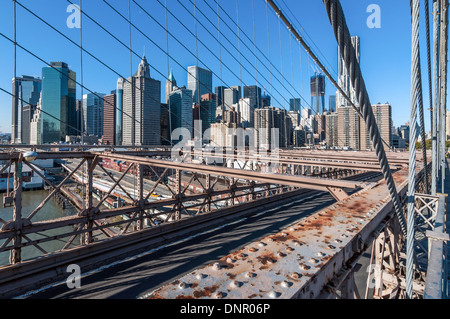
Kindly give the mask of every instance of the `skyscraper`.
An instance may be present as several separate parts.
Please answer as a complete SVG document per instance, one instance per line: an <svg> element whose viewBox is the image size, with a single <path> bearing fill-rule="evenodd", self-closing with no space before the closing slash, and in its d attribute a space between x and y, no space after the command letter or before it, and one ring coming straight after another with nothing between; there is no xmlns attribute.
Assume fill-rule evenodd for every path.
<svg viewBox="0 0 450 319"><path fill-rule="evenodd" d="M115 90L110 93L112 94L104 96L103 117L103 136L102 140L103 144L110 145L115 145L116 129L116 109L117 95Z"/></svg>
<svg viewBox="0 0 450 319"><path fill-rule="evenodd" d="M290 101L290 111L292 111L296 112L301 113L301 99L299 98L291 98Z"/></svg>
<svg viewBox="0 0 450 319"><path fill-rule="evenodd" d="M289 131L286 125L287 124L286 117L286 111L273 107L267 107L255 110L255 146L259 148L269 149L272 148L286 147L288 140L287 135Z"/></svg>
<svg viewBox="0 0 450 319"><path fill-rule="evenodd" d="M224 101L225 89L227 89L228 88L223 86L219 86L215 88L215 92L217 101L216 102L216 106L219 107L224 105Z"/></svg>
<svg viewBox="0 0 450 319"><path fill-rule="evenodd" d="M124 83L123 88L123 145L160 145L161 141L160 135L161 89L161 82L151 78L149 65L145 56L144 56L141 61L137 72Z"/></svg>
<svg viewBox="0 0 450 319"><path fill-rule="evenodd" d="M12 97L12 118L11 139L12 143L29 143L30 136L29 135L29 124L28 120L23 118L23 114L25 105L29 105L28 110L34 111L39 100L41 92L41 86L42 82L41 79L29 76L24 76L12 79L12 91L16 98ZM22 131L26 129L26 133Z"/></svg>
<svg viewBox="0 0 450 319"><path fill-rule="evenodd" d="M325 76L321 74L315 74L315 75L311 77L311 108L315 111L313 112L317 114L321 114L324 112L325 108Z"/></svg>
<svg viewBox="0 0 450 319"><path fill-rule="evenodd" d="M104 103L103 99L106 94L98 93L90 93L83 96L83 115L84 123L83 130L84 134L94 136L101 138L103 135L103 113ZM109 107L114 107L114 105L112 106Z"/></svg>
<svg viewBox="0 0 450 319"><path fill-rule="evenodd" d="M213 123L216 123L216 95L214 94L210 93L202 96L201 99L199 110L199 118L202 122L202 133L203 133L208 129L210 128Z"/></svg>
<svg viewBox="0 0 450 319"><path fill-rule="evenodd" d="M261 88L255 85L251 86L244 86L244 93L243 98L248 98L253 109L260 108L261 106Z"/></svg>
<svg viewBox="0 0 450 319"><path fill-rule="evenodd" d="M379 103L372 106L374 117L377 124L378 129L382 139L390 146L392 146L392 131L391 127L392 119L392 112L391 105L388 103L383 104ZM373 147L365 122L361 120L360 122L361 128L360 127L361 150L369 150L373 149ZM386 148L386 144L382 146Z"/></svg>
<svg viewBox="0 0 450 319"><path fill-rule="evenodd" d="M172 92L169 97L169 101L172 113L171 118L171 127L172 131L181 128L185 128L190 131L191 138L193 135L193 104L192 91L183 87ZM177 135L173 140L175 142L180 140Z"/></svg>
<svg viewBox="0 0 450 319"><path fill-rule="evenodd" d="M188 69L188 88L192 93L193 102L197 104L201 101L201 96L205 94L211 93L213 92L212 79L212 71L201 68L197 66L189 66Z"/></svg>
<svg viewBox="0 0 450 319"><path fill-rule="evenodd" d="M350 148L354 150L360 150L361 143L360 134L360 118L357 112L350 106L343 107L339 107L337 111L338 115L338 146L341 148Z"/></svg>
<svg viewBox="0 0 450 319"><path fill-rule="evenodd" d="M350 80L350 76L348 71L346 67L344 59L339 52L338 54L339 58L338 65L339 71L339 78L338 83L339 85L355 105L359 104L358 103L355 90L354 90ZM359 63L360 61L360 38L357 36L352 36L351 41L355 50L356 56ZM336 97L336 102L338 107L349 106L348 102L338 91Z"/></svg>
<svg viewBox="0 0 450 319"><path fill-rule="evenodd" d="M231 109L234 105L238 103L242 96L241 87L237 86L234 86L224 90L224 101L225 109L227 110Z"/></svg>
<svg viewBox="0 0 450 319"><path fill-rule="evenodd" d="M254 126L254 118L255 104L252 104L250 98L243 98L239 100L238 106L238 112L240 113L241 119L241 123L242 127L247 128L255 127Z"/></svg>
<svg viewBox="0 0 450 319"><path fill-rule="evenodd" d="M329 98L329 110L327 111L332 112L336 112L336 95L330 95Z"/></svg>
<svg viewBox="0 0 450 319"><path fill-rule="evenodd" d="M51 62L51 67L44 67L42 70L42 92L41 105L42 111L40 115L40 143L46 144L56 142L65 141L67 135L75 135L78 133L76 129L77 122L76 117L76 73L70 70L65 62Z"/></svg>
<svg viewBox="0 0 450 319"><path fill-rule="evenodd" d="M115 122L115 140L114 145L122 145L123 137L123 86L124 80L123 78L119 78L117 82L116 97L116 108L115 113L116 111Z"/></svg>

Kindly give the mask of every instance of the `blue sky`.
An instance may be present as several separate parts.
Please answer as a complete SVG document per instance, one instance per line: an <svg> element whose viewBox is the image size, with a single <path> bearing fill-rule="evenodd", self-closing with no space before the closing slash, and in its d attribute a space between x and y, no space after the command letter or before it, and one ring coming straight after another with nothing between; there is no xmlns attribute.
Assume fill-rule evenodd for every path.
<svg viewBox="0 0 450 319"><path fill-rule="evenodd" d="M288 107L287 100L300 94L310 104L309 77L317 69L311 60L282 24L280 31L278 18L264 0L254 0L254 6L257 53L255 58L253 44L253 18L252 0L219 0L220 5L235 22L239 10L239 26L245 33L240 32L241 43L237 37L237 27L221 10L220 37L222 48L218 42L218 21L215 11L217 7L215 0L195 0L198 9L194 12L194 0L166 0L170 11L168 18L169 31L178 41L169 35L169 53L172 57L167 63L166 46L165 17L164 0L135 0L146 12L132 1L131 13L133 23L142 31L132 30L132 49L137 55L132 56L132 72L136 71L140 58L144 51L151 66L152 77L161 81L163 90L168 70L172 69L179 85L187 85L187 67L197 63L197 52L200 66L213 70L213 86L255 85L256 79L265 92L273 94L272 105L279 107ZM372 104L388 102L392 105L394 125L399 126L410 120L411 26L409 0L341 0L351 34L361 36L361 67ZM128 77L130 73L130 51L88 18L83 17L83 47L115 71L109 69L87 54L83 53L83 70L84 86L95 92L108 93L115 88L118 74ZM295 16L285 11L291 21L299 30L337 80L337 45L322 0L277 0L283 10L286 4ZM80 82L80 49L17 4L17 42L47 62L54 61L65 61L76 73ZM108 6L106 2L128 17L128 0L84 0L82 9L127 46L130 42L128 23ZM66 22L69 15L66 8L70 3L65 0L18 0L22 4L77 43L80 39L79 29L68 29ZM0 36L0 87L9 91L14 73L13 62L13 44ZM41 71L45 64L18 48L17 63L17 75L41 76ZM13 38L13 1L1 0L0 21L0 32L8 37ZM11 120L11 97L0 91L0 132L10 132ZM381 29L370 29L367 25L367 8L372 3L381 7ZM426 62L426 49L423 8L421 8L421 44L422 62ZM423 64L423 82L425 109L428 109L427 65ZM335 88L327 81L327 97L335 94ZM179 22L171 14L175 16L193 33L197 30L199 41ZM429 115L427 110L426 125L429 130ZM194 14L200 22L195 24ZM78 86L78 99L82 92ZM72 0L77 5L80 0ZM267 19L270 26L268 32Z"/></svg>

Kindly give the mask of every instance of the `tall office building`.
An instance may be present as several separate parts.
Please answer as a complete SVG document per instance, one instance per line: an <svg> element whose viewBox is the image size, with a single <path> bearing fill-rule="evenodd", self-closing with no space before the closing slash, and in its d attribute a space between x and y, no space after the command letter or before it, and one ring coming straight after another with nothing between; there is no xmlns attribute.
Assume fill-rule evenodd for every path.
<svg viewBox="0 0 450 319"><path fill-rule="evenodd" d="M267 107L271 106L271 97L268 95L264 93L261 97L261 108Z"/></svg>
<svg viewBox="0 0 450 319"><path fill-rule="evenodd" d="M123 78L119 78L117 82L116 97L116 102L115 129L115 138L114 145L122 145L123 135L123 86L124 80Z"/></svg>
<svg viewBox="0 0 450 319"><path fill-rule="evenodd" d="M116 131L116 108L117 98L116 89L108 95L104 96L103 117L103 136L102 140L103 144L110 145L115 145Z"/></svg>
<svg viewBox="0 0 450 319"><path fill-rule="evenodd" d="M160 145L161 141L160 135L161 89L161 82L151 78L149 65L144 55L139 65L138 71L123 84L123 140L122 145Z"/></svg>
<svg viewBox="0 0 450 319"><path fill-rule="evenodd" d="M286 111L273 107L267 107L255 110L255 147L267 149L272 148L286 147L287 139Z"/></svg>
<svg viewBox="0 0 450 319"><path fill-rule="evenodd" d="M95 136L101 138L103 135L103 118L104 98L105 94L99 93L91 93L83 95L83 116L84 122L83 133L89 136Z"/></svg>
<svg viewBox="0 0 450 319"><path fill-rule="evenodd" d="M249 128L254 127L254 118L255 106L257 105L252 103L250 98L243 98L239 100L238 107L238 112L240 113L241 119L241 124L243 128Z"/></svg>
<svg viewBox="0 0 450 319"><path fill-rule="evenodd" d="M301 125L301 121L300 112L294 111L290 111L289 110L288 115L291 119L293 127L295 128Z"/></svg>
<svg viewBox="0 0 450 319"><path fill-rule="evenodd" d="M338 117L338 147L343 148L350 148L354 150L360 150L361 143L360 136L360 118L357 112L351 107L347 106L348 107L340 107L337 109Z"/></svg>
<svg viewBox="0 0 450 319"><path fill-rule="evenodd" d="M185 128L189 130L191 136L193 136L193 100L192 91L183 87L172 92L169 97L169 101L171 109L171 127L172 131L179 128ZM177 137L173 139L176 143L180 139Z"/></svg>
<svg viewBox="0 0 450 319"><path fill-rule="evenodd" d="M291 98L290 101L290 111L292 111L296 112L301 113L301 99L299 98Z"/></svg>
<svg viewBox="0 0 450 319"><path fill-rule="evenodd" d="M202 122L202 134L208 129L210 128L212 124L216 123L216 95L211 93L207 94L206 94L201 97L201 101L199 107L199 118Z"/></svg>
<svg viewBox="0 0 450 319"><path fill-rule="evenodd" d="M329 107L328 111L331 112L336 112L336 95L330 95L329 98Z"/></svg>
<svg viewBox="0 0 450 319"><path fill-rule="evenodd" d="M239 103L239 99L240 100L242 95L241 88L240 86L234 86L224 90L224 101L225 109L227 110L231 109L234 105Z"/></svg>
<svg viewBox="0 0 450 319"><path fill-rule="evenodd" d="M393 143L392 131L391 127L392 119L392 109L389 103L383 104L379 103L372 106L374 116L381 138L391 147ZM361 136L361 150L373 150L373 146L369 136L365 122L361 120L361 130L360 128ZM387 146L383 144L386 149Z"/></svg>
<svg viewBox="0 0 450 319"><path fill-rule="evenodd" d="M325 76L321 74L315 74L315 75L311 77L311 108L315 111L313 112L317 114L321 114L324 112L325 108Z"/></svg>
<svg viewBox="0 0 450 319"><path fill-rule="evenodd" d="M29 76L23 76L12 79L12 92L16 96L12 98L12 117L11 138L11 142L18 144L23 143L28 144L30 139L29 132L29 128L30 122L23 117L24 107L27 105L31 106L27 110L31 110L35 108L39 100L41 92L41 87L42 83L41 79Z"/></svg>
<svg viewBox="0 0 450 319"><path fill-rule="evenodd" d="M39 100L30 123L30 144L33 145L41 144L41 122L40 123L41 117L41 100Z"/></svg>
<svg viewBox="0 0 450 319"><path fill-rule="evenodd" d="M354 90L350 80L350 76L344 60L339 51L338 56L339 56L338 65L339 78L338 83L339 85L355 105L358 105L358 103L355 90ZM360 60L360 38L357 36L352 36L351 41L355 50L356 56L359 63ZM336 102L338 107L349 106L348 102L338 91L336 94Z"/></svg>
<svg viewBox="0 0 450 319"><path fill-rule="evenodd" d="M40 115L40 143L44 144L65 141L67 135L75 135L79 133L76 129L77 122L76 115L76 73L70 70L67 64L63 62L51 62L51 67L44 67L42 70L42 84L41 107L42 111Z"/></svg>
<svg viewBox="0 0 450 319"><path fill-rule="evenodd" d="M219 107L224 105L225 88L226 89L228 88L223 86L217 86L219 87L215 87L216 103L216 107Z"/></svg>
<svg viewBox="0 0 450 319"><path fill-rule="evenodd" d="M170 123L169 119L170 119L169 115L169 111L168 104L164 103L161 103L161 117L160 121L161 125L161 145L170 145L171 143L171 132L169 123Z"/></svg>
<svg viewBox="0 0 450 319"><path fill-rule="evenodd" d="M244 86L244 93L243 98L248 98L250 104L253 109L260 108L261 106L261 88L255 85L251 86Z"/></svg>
<svg viewBox="0 0 450 319"><path fill-rule="evenodd" d="M214 92L213 91L212 80L212 71L201 68L197 66L189 66L188 69L188 88L192 93L193 102L196 104L200 103L202 95Z"/></svg>
<svg viewBox="0 0 450 319"><path fill-rule="evenodd" d="M21 143L24 144L29 145L30 143L30 129L32 118L33 120L34 113L36 109L36 105L32 105L28 104L24 106L23 105L22 120L22 136Z"/></svg>
<svg viewBox="0 0 450 319"><path fill-rule="evenodd" d="M329 147L337 147L339 146L338 141L338 113L334 112L333 113L327 114L326 117L326 142Z"/></svg>

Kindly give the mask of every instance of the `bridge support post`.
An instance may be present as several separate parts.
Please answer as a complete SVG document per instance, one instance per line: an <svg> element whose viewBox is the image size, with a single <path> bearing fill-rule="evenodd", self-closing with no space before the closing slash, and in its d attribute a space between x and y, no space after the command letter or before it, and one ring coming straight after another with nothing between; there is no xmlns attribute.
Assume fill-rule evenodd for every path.
<svg viewBox="0 0 450 319"><path fill-rule="evenodd" d="M12 242L13 245L17 245L20 247L15 248L11 250L10 259L10 263L13 264L19 263L22 261L21 256L21 250L20 246L22 241L22 177L21 170L22 162L21 158L14 162L14 186L13 215L13 219L15 226L15 233Z"/></svg>
<svg viewBox="0 0 450 319"><path fill-rule="evenodd" d="M85 163L86 169L87 180L85 186L85 192L84 197L85 195L84 207L86 215L88 220L86 224L86 230L88 230L84 235L84 240L83 244L87 245L88 244L93 242L93 234L92 229L94 224L92 215L93 213L92 209L93 207L93 195L92 197L93 189L93 173L96 163L93 166L93 160L89 159Z"/></svg>
<svg viewBox="0 0 450 319"><path fill-rule="evenodd" d="M143 165L141 164L136 164L136 168L137 172L136 171L137 179L138 199L137 204L140 208L139 213L138 211L139 217L139 218L137 222L136 229L137 230L139 231L144 229L144 210L141 208L145 205L144 192L144 172Z"/></svg>

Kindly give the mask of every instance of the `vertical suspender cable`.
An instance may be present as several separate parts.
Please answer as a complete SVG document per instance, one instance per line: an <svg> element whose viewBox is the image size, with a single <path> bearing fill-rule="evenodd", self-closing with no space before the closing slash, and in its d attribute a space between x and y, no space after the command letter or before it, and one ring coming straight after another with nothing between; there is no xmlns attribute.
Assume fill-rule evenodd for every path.
<svg viewBox="0 0 450 319"><path fill-rule="evenodd" d="M222 60L222 48L221 39L220 24L219 5L218 0L216 0L217 8L218 28L218 34L219 50L220 70L220 77L221 83L220 90L220 94L222 101L222 105L217 105L222 107L222 118L223 116L223 112L224 108L226 109L224 98L223 79L223 73L222 69L223 65Z"/></svg>
<svg viewBox="0 0 450 319"><path fill-rule="evenodd" d="M17 19L16 0L13 0L14 4L13 5L13 13L14 17L13 18L14 46L14 93L13 91L14 97L14 107L17 108L17 116L22 116L22 112L21 108L18 108L18 99L17 92L18 94L17 85L17 31L17 25L16 21ZM17 143L16 142L19 138L21 141L21 136L17 136L17 135L18 134L13 131L15 139L11 142L13 143ZM16 128L12 128L17 132L21 132L18 127ZM16 117L15 122L16 120L19 125L19 122ZM16 125L16 122L12 124ZM9 181L9 175L8 177L8 183ZM8 191L9 193L9 188Z"/></svg>
<svg viewBox="0 0 450 319"><path fill-rule="evenodd" d="M268 56L269 62L271 59L270 40L270 31L269 24L268 7L268 3L266 0L266 14L267 32L268 51ZM271 97L273 97L272 76L272 69L271 65L273 64L270 64L270 81L271 93Z"/></svg>
<svg viewBox="0 0 450 319"><path fill-rule="evenodd" d="M256 49L257 49L256 44L256 34L255 17L254 0L252 0L252 10L253 30L253 38L254 48L255 62L255 66L256 78L255 76L256 82L256 86L259 87L258 76L258 65L257 61L258 61ZM260 96L261 95L257 94L257 108L261 108L262 106L262 104L260 100Z"/></svg>
<svg viewBox="0 0 450 319"><path fill-rule="evenodd" d="M426 31L427 53L427 61L428 75L429 97L430 116L431 120L431 131L433 131L433 124L434 123L433 106L432 75L431 60L431 54L430 31L430 21L429 17L430 15L429 4L429 0L425 0L425 5ZM432 192L432 190L433 186L431 185L427 190L428 193ZM432 175L431 178L433 179ZM426 165L428 165L427 162Z"/></svg>
<svg viewBox="0 0 450 319"><path fill-rule="evenodd" d="M167 70L168 78L170 75L170 67L169 48L168 23L167 4L167 0L165 0L165 6L164 4L165 12L165 17L166 37L166 42L167 62ZM171 105L170 98L170 93L172 92L169 92L169 96L167 97L168 111L168 132L170 141L170 145L173 146L172 131Z"/></svg>
<svg viewBox="0 0 450 319"><path fill-rule="evenodd" d="M448 0L441 0L441 15L440 54L440 63L441 67L440 86L441 93L440 102L440 122L441 149L440 153L441 173L441 193L444 193L445 180L446 144L447 137L446 134L446 118L447 84L447 77L448 55L448 10L449 4Z"/></svg>
<svg viewBox="0 0 450 319"><path fill-rule="evenodd" d="M434 92L434 97L432 109L432 121L433 119L432 128L432 185L431 194L436 196L437 188L438 164L438 133L437 128L438 124L439 94L440 90L439 89L439 55L440 21L440 0L434 0L433 3L433 56L434 60L433 64L434 74L433 88Z"/></svg>
<svg viewBox="0 0 450 319"><path fill-rule="evenodd" d="M418 134L417 133L417 107L419 102L420 76L420 69L419 34L419 0L411 0L412 30L412 49L411 82L411 108L410 131L409 160L408 193L408 201L407 205L408 209L407 220L407 240L406 255L407 259L406 264L406 295L408 299L413 299L414 259L414 247L415 207L415 185L416 180L415 176L416 164L416 143Z"/></svg>

